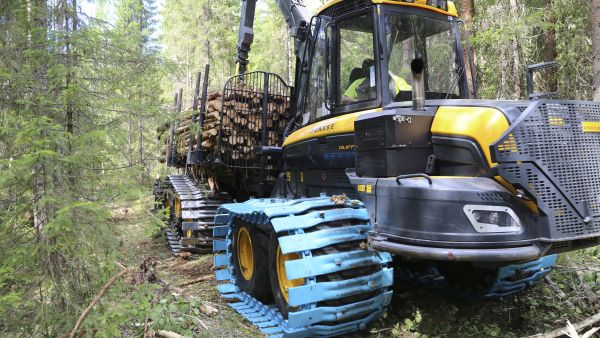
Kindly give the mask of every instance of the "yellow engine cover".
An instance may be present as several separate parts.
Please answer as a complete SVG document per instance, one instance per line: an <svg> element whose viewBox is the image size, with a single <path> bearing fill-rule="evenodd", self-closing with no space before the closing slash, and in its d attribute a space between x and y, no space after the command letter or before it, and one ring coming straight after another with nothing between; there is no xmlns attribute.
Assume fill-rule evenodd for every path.
<svg viewBox="0 0 600 338"><path fill-rule="evenodd" d="M488 107L469 107L447 106L441 106L436 113L431 129L432 135L455 136L467 137L477 142L482 149L490 166L493 164L491 157L489 146L499 139L502 134L508 129L509 125L508 120L502 112L496 109Z"/></svg>

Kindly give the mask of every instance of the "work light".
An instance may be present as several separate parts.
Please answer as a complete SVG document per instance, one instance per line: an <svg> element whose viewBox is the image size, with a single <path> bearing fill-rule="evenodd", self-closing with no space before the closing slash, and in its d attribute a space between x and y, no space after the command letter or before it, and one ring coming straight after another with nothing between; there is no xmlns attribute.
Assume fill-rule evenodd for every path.
<svg viewBox="0 0 600 338"><path fill-rule="evenodd" d="M520 220L511 208L503 206L479 205L466 205L463 209L467 217L476 231L481 233L498 232L518 232L521 228Z"/></svg>

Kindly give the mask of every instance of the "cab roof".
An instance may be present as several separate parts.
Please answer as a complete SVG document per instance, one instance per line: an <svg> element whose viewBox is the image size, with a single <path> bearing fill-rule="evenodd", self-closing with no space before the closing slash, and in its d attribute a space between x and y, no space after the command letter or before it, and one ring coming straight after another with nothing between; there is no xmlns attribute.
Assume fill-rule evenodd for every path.
<svg viewBox="0 0 600 338"><path fill-rule="evenodd" d="M426 0L414 0L414 2L407 2L404 0L370 0L374 4L386 4L404 6L418 8L431 11L450 16L457 17L457 11L453 1L448 1L448 10L446 11L442 9L436 7L430 6L426 4ZM345 2L351 2L354 0L331 0L319 9L318 8L317 14L322 14L324 11L333 6Z"/></svg>

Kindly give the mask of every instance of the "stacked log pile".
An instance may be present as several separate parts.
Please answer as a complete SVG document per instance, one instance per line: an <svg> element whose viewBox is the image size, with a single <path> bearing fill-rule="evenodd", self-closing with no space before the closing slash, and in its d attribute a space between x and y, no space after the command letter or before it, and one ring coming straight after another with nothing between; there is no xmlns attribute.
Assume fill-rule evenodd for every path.
<svg viewBox="0 0 600 338"><path fill-rule="evenodd" d="M221 158L225 163L235 165L247 165L258 158L255 154L255 147L261 144L263 123L266 123L266 145L277 145L281 142L280 137L284 130L288 121L290 103L289 97L278 95L269 95L266 101L263 93L239 83L234 90L224 92L212 92L207 97L206 110L203 117L204 121L201 136L201 146L204 153L214 155L218 146L219 133L223 133L220 147ZM193 148L196 146L199 129L199 124L191 122L192 111L186 111L175 124L174 134L175 156L179 159L185 160L189 148L190 132L192 132ZM169 140L169 129L166 125L159 129L159 137L164 145L163 154L165 158ZM266 103L266 118L263 119L263 107Z"/></svg>

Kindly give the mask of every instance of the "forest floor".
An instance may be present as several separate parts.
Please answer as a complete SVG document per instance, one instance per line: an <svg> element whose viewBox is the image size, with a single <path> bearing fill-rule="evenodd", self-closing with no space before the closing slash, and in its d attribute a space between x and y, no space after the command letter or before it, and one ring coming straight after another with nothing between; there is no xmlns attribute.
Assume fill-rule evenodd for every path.
<svg viewBox="0 0 600 338"><path fill-rule="evenodd" d="M392 305L383 318L372 324L366 331L347 336L349 337L520 337L565 327L567 319L574 323L600 312L600 257L596 248L561 256L549 279L538 283L520 295L503 300L465 302L441 295L425 288L403 285L396 285ZM147 331L166 330L193 337L260 337L260 332L235 312L219 297L212 271L212 255L204 255L186 259L174 258L169 251L165 238L158 230L158 220L152 218L146 202L116 208L114 220L122 232L122 249L118 256L122 263L137 271L140 264L152 271L131 276L122 282L125 286L109 294L110 308L125 308L123 304L137 309L122 317L121 336L142 336L144 324L147 320ZM207 280L184 286L182 284L199 278Z"/></svg>

